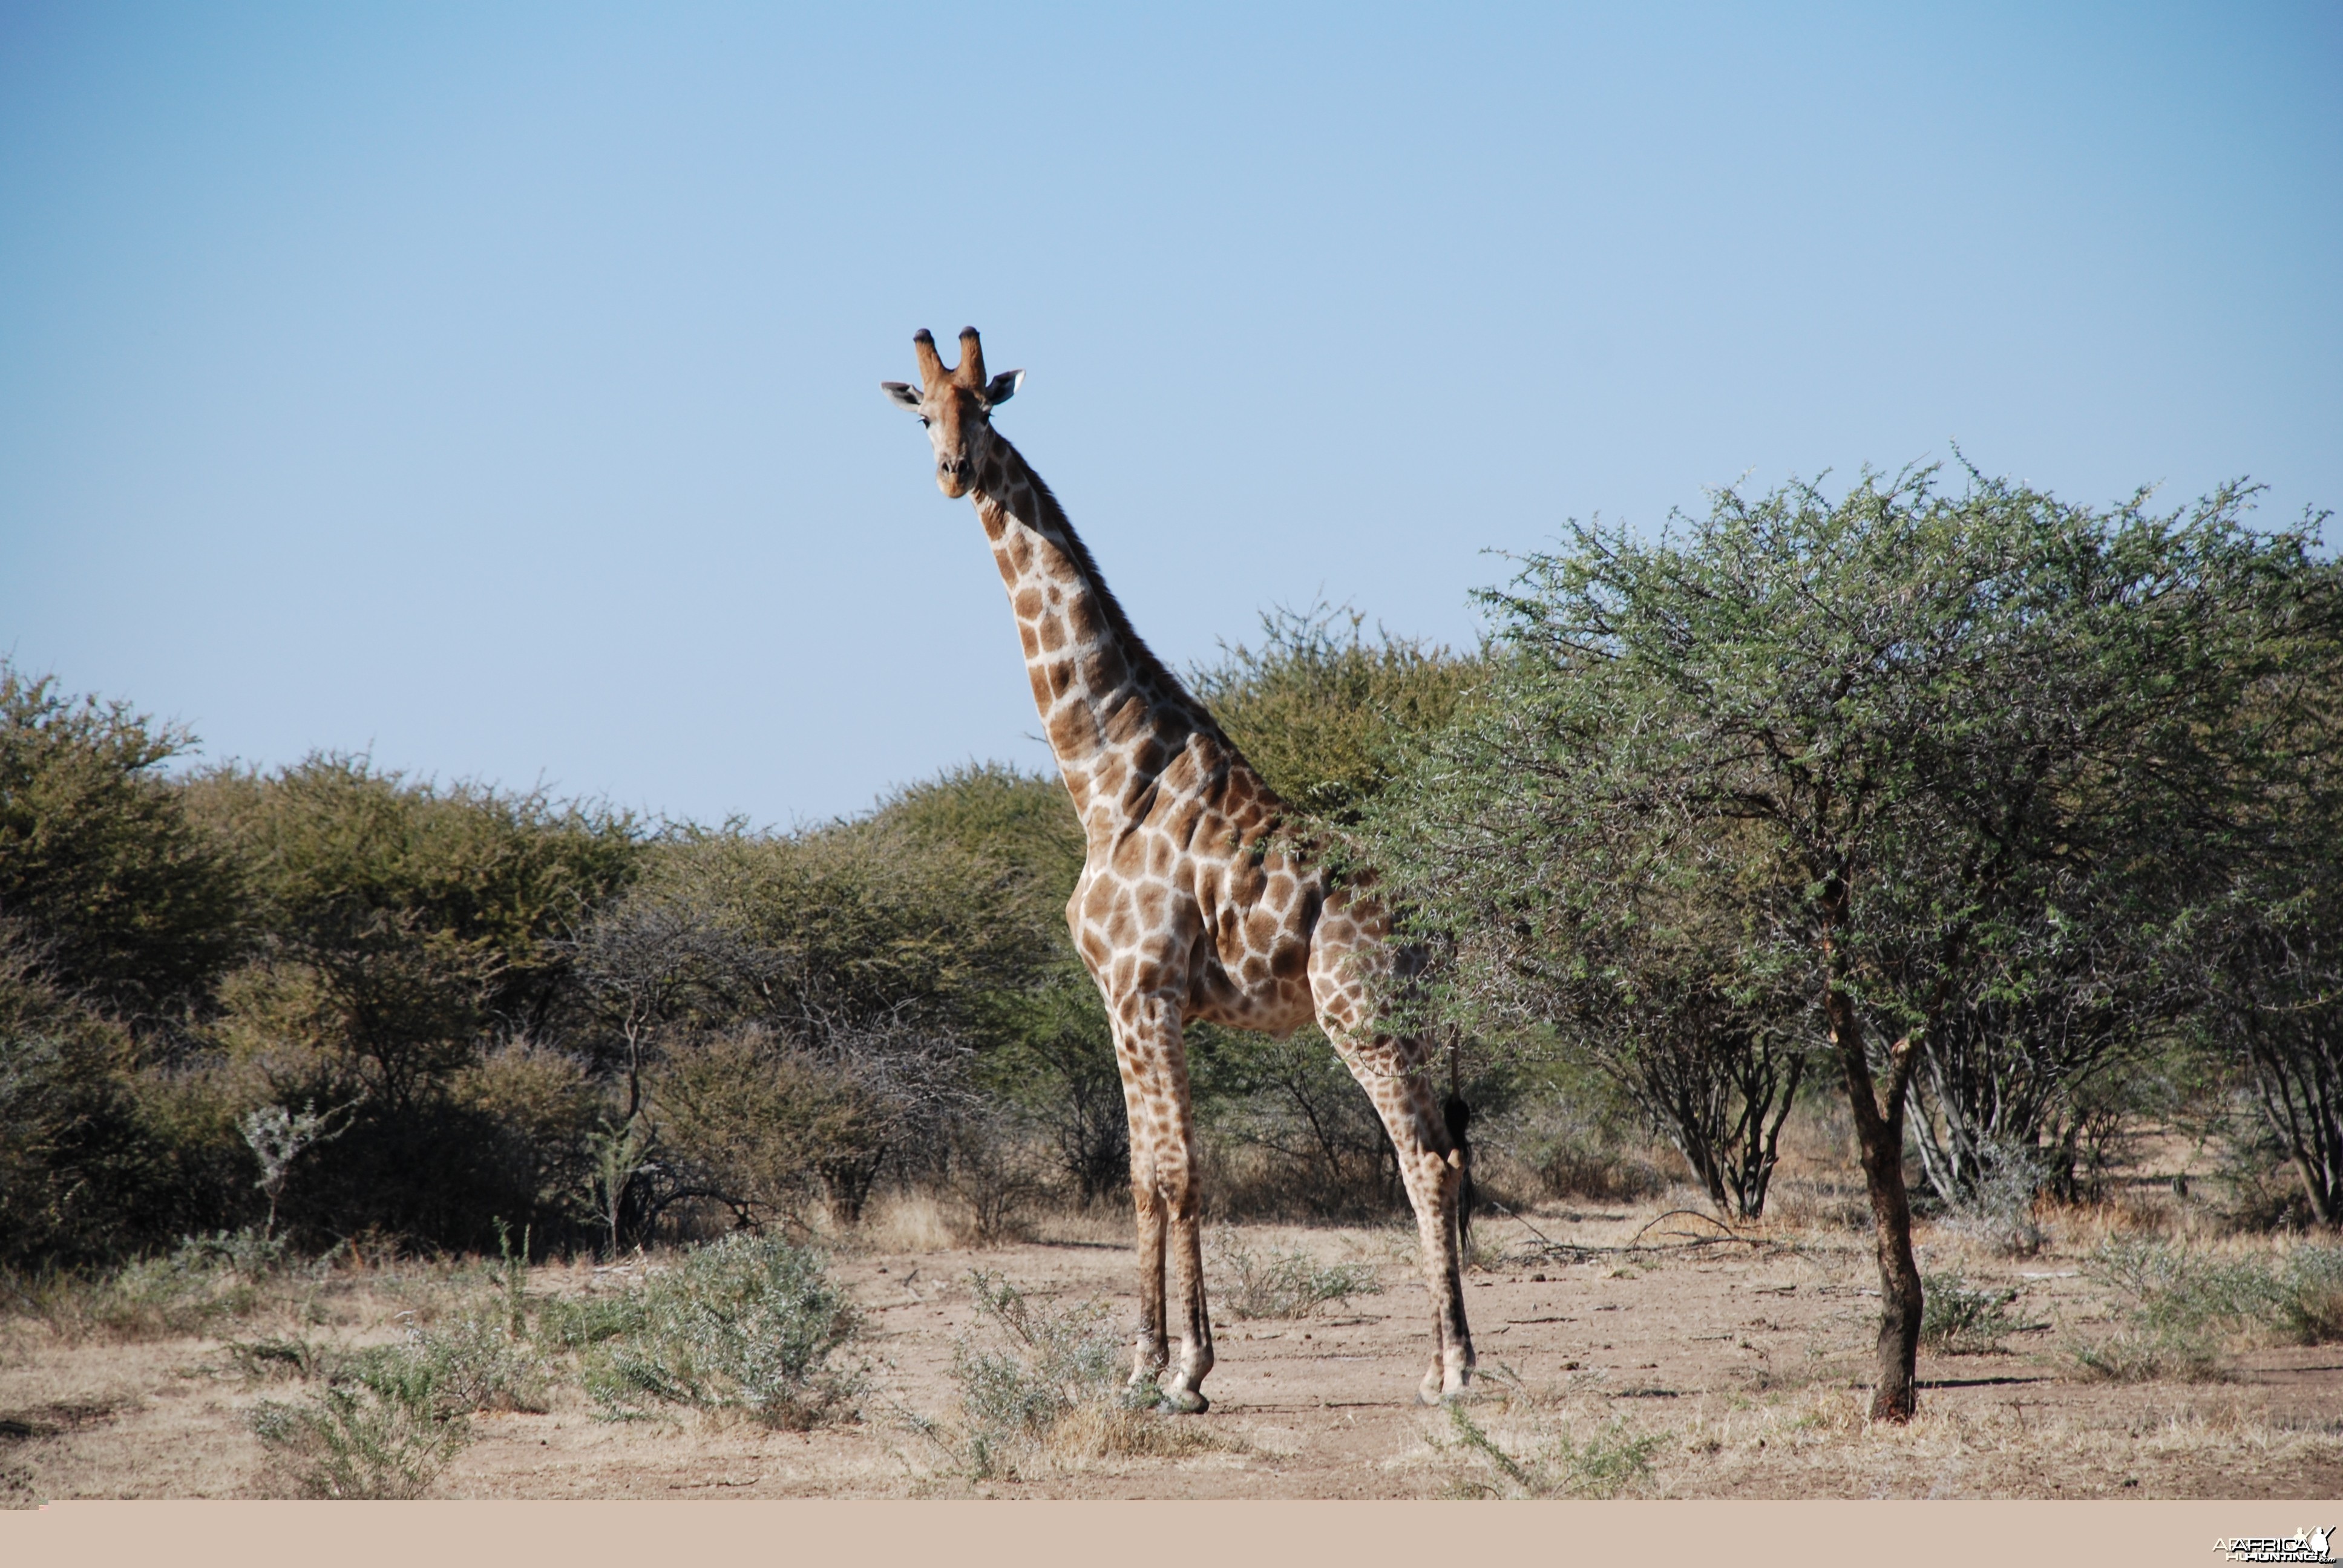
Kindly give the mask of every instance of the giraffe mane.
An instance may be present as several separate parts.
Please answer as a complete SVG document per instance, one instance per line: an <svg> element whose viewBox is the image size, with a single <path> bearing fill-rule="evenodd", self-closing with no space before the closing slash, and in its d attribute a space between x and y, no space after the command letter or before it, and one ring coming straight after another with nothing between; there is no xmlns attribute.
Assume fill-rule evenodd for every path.
<svg viewBox="0 0 2343 1568"><path fill-rule="evenodd" d="M1207 706L1189 690L1184 682L1146 645L1106 581L1091 552L1044 479L1008 439L996 430L994 439L1011 454L1033 490L1044 518L1027 520L1055 536L1085 580L1134 674L1154 678L1168 696L1188 707L1196 728L1225 747L1232 761L1244 762L1242 754L1222 729Z"/></svg>

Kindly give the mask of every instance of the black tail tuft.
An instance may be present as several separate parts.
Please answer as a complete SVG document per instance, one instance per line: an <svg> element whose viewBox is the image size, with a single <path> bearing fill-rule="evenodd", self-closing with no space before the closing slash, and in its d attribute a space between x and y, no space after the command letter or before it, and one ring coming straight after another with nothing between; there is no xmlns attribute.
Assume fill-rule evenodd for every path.
<svg viewBox="0 0 2343 1568"><path fill-rule="evenodd" d="M1459 1240L1463 1249L1469 1251L1472 1220L1475 1201L1468 1130L1472 1118L1471 1107L1459 1095L1451 1094L1443 1105L1443 1121L1453 1147L1463 1156L1463 1180L1459 1201Z"/></svg>

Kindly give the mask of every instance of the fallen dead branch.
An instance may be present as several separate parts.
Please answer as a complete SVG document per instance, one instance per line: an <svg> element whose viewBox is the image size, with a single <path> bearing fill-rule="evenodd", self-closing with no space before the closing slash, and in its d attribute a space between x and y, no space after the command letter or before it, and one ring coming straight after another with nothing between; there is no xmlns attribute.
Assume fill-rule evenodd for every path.
<svg viewBox="0 0 2343 1568"><path fill-rule="evenodd" d="M1584 1261L1604 1256L1644 1256L1694 1252L1715 1247L1735 1244L1751 1246L1760 1256L1799 1252L1802 1245L1773 1237L1739 1235L1716 1219L1696 1211L1671 1210L1648 1221L1625 1244L1609 1245L1558 1241L1545 1235L1525 1218L1492 1199L1488 1205L1520 1223L1536 1238L1536 1244L1518 1252L1504 1252L1499 1262L1509 1267L1553 1261L1568 1262ZM1718 1226L1721 1234L1696 1236L1672 1241L1646 1241L1642 1239L1662 1221L1674 1217L1690 1217Z"/></svg>

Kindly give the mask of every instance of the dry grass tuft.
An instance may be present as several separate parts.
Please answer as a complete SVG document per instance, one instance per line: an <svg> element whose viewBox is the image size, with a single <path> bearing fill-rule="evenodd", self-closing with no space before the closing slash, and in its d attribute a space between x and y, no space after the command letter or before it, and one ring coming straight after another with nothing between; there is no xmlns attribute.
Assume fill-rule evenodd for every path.
<svg viewBox="0 0 2343 1568"><path fill-rule="evenodd" d="M1175 1460L1209 1452L1242 1452L1245 1445L1230 1436L1210 1429L1198 1419L1112 1402L1093 1401L1076 1407L1051 1428L1045 1446L1050 1457L1060 1463L1077 1466L1098 1460Z"/></svg>
<svg viewBox="0 0 2343 1568"><path fill-rule="evenodd" d="M852 1234L855 1243L864 1250L906 1253L945 1251L957 1246L955 1226L941 1202L931 1195L920 1194L894 1194L874 1201L862 1223Z"/></svg>
<svg viewBox="0 0 2343 1568"><path fill-rule="evenodd" d="M1647 1493L1654 1481L1654 1457L1674 1442L1671 1432L1644 1429L1613 1412L1603 1410L1573 1387L1534 1394L1509 1368L1493 1368L1482 1398L1451 1402L1425 1440L1443 1462L1445 1494L1462 1498L1613 1497Z"/></svg>

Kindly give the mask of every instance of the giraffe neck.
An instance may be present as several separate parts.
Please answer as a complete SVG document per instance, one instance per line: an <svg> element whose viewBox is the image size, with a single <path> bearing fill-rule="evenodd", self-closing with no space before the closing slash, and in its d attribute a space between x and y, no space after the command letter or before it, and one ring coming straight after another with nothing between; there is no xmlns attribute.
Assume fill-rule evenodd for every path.
<svg viewBox="0 0 2343 1568"><path fill-rule="evenodd" d="M1013 447L997 435L972 497L1016 617L1034 699L1066 785L1087 828L1110 829L1127 808L1133 779L1151 779L1196 735L1206 735L1234 757L1210 714L1140 639L1056 499Z"/></svg>

